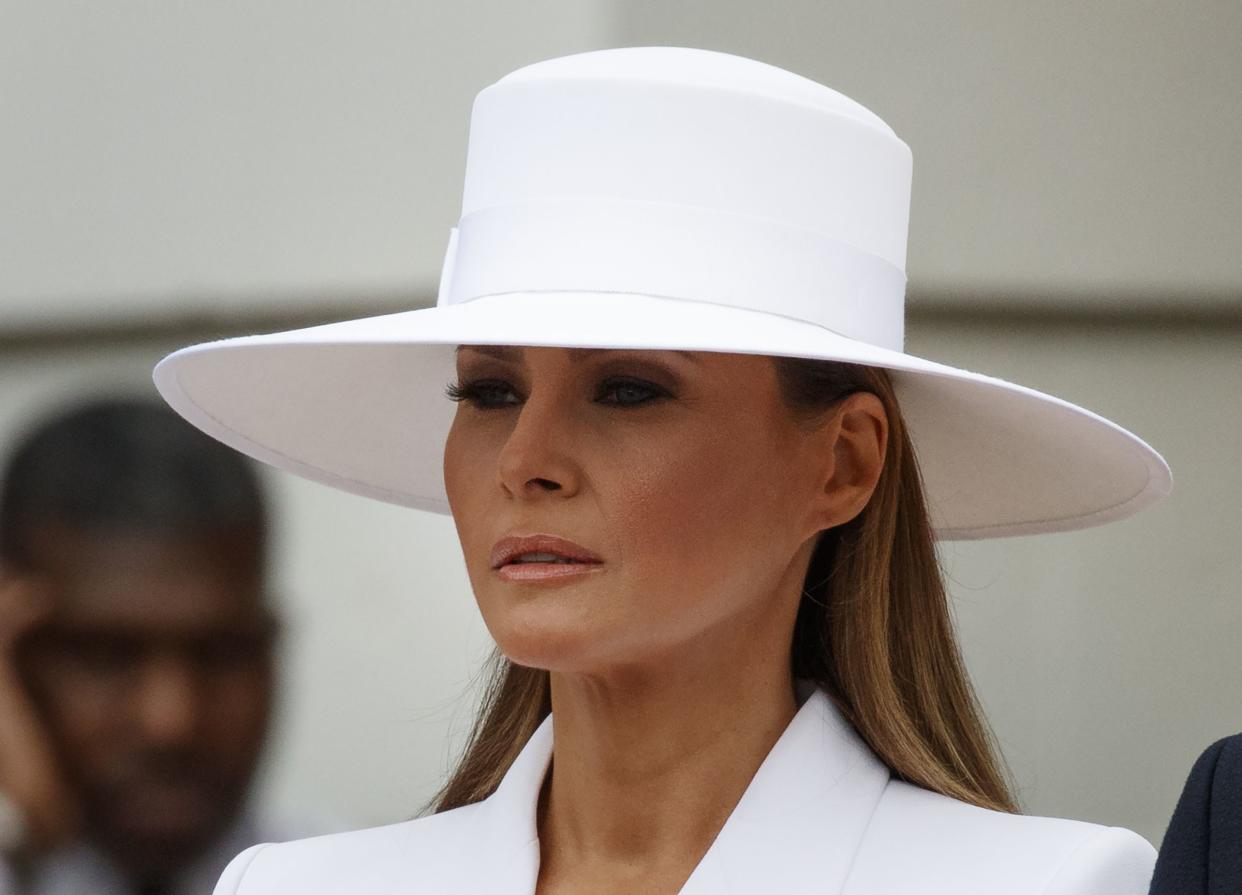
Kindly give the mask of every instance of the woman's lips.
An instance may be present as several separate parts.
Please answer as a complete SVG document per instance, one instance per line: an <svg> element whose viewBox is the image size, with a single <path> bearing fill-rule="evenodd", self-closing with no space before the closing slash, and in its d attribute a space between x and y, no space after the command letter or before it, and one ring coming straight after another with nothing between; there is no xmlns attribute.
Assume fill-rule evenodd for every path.
<svg viewBox="0 0 1242 895"><path fill-rule="evenodd" d="M604 568L602 563L573 562L569 563L545 562L525 562L523 563L509 563L496 570L497 574L502 580L520 582L560 580L598 572Z"/></svg>
<svg viewBox="0 0 1242 895"><path fill-rule="evenodd" d="M491 555L491 566L502 580L518 582L557 581L599 571L603 566L603 559L585 547L555 535L542 533L501 538L495 545ZM522 556L539 556L535 561L521 561Z"/></svg>
<svg viewBox="0 0 1242 895"><path fill-rule="evenodd" d="M496 542L489 557L492 569L499 569L526 554L548 554L581 563L602 563L602 558L588 549L569 540L552 534L539 533L519 536L507 536Z"/></svg>

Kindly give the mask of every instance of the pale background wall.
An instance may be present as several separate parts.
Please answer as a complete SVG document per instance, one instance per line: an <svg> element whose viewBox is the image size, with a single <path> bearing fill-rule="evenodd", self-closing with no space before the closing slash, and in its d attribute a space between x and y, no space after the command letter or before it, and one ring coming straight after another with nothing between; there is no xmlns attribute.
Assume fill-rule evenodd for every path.
<svg viewBox="0 0 1242 895"><path fill-rule="evenodd" d="M111 387L148 391L150 366L172 348L224 334L283 328L432 302L448 229L458 214L471 97L510 69L542 58L611 46L662 44L722 49L777 64L841 89L882 115L915 151L908 350L1048 390L1119 421L1162 451L1175 473L1174 495L1132 519L1084 532L945 546L966 657L1016 775L1027 811L1131 826L1157 844L1192 759L1214 739L1242 729L1238 526L1242 451L1242 267L1239 178L1242 8L1232 3L928 3L556 2L157 4L26 1L0 6L0 446L52 400ZM345 827L410 817L435 788L470 718L473 674L490 646L467 584L450 519L387 507L280 474L268 475L280 508L276 582L291 629L283 666L287 688L257 797L271 810Z"/></svg>

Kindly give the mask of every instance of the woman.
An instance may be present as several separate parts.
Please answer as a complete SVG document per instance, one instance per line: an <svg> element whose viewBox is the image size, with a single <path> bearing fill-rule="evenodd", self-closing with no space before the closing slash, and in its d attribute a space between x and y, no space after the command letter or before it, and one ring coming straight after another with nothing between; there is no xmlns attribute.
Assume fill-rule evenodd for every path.
<svg viewBox="0 0 1242 895"><path fill-rule="evenodd" d="M933 541L1078 529L1132 514L1170 490L1166 463L1138 437L1080 407L1016 385L902 352L910 151L880 118L840 93L772 66L718 52L654 46L584 53L520 68L480 93L473 107L462 219L452 231L435 308L190 347L160 362L155 379L165 399L199 427L252 456L352 492L453 516L478 606L503 658L467 751L427 817L383 827L245 850L228 867L216 892L246 895L281 892L767 892L1144 893L1155 851L1126 829L1017 814L956 649Z"/></svg>

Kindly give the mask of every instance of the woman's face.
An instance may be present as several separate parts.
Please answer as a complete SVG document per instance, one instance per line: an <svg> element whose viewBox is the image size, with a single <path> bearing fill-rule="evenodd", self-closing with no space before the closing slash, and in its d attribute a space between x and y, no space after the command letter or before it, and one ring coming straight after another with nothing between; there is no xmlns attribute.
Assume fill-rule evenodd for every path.
<svg viewBox="0 0 1242 895"><path fill-rule="evenodd" d="M780 399L774 363L766 356L699 352L460 346L457 361L459 406L445 446L444 470L447 493L475 594L487 627L505 655L520 664L560 671L596 671L659 659L710 631L763 624L777 612L791 625L815 534L832 523L831 477L849 465L833 461L832 425L810 429L794 420ZM503 538L547 533L568 540L599 558L591 564L492 567L494 545Z"/></svg>

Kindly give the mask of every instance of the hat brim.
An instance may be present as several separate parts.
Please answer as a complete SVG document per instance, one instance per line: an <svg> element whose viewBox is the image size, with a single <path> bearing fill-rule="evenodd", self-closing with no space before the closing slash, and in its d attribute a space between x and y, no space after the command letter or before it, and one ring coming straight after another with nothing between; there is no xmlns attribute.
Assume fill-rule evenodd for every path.
<svg viewBox="0 0 1242 895"><path fill-rule="evenodd" d="M456 409L443 390L455 377L454 350L459 343L693 350L831 359L888 368L917 454L935 534L939 540L983 539L1086 528L1129 516L1170 492L1173 479L1164 458L1138 436L1083 407L1014 383L854 340L801 320L729 306L627 293L533 292L489 296L458 304L401 312L269 334L226 339L187 347L165 357L154 370L155 387L173 408L199 429L249 456L315 481L382 501L442 514L450 513L442 474L443 446Z"/></svg>

